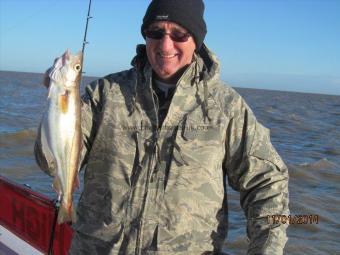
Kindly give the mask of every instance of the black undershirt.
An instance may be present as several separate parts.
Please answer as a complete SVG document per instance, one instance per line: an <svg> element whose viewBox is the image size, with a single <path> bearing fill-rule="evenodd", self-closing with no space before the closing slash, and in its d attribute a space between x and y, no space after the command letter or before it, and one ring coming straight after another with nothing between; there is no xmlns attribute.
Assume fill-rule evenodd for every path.
<svg viewBox="0 0 340 255"><path fill-rule="evenodd" d="M168 87L168 89L167 93L159 88L156 84L158 82L153 82L153 88L155 93L156 93L158 100L159 107L158 114L159 124L159 128L161 127L165 119L168 112L169 107L171 103L171 101L175 91L175 86L171 87Z"/></svg>

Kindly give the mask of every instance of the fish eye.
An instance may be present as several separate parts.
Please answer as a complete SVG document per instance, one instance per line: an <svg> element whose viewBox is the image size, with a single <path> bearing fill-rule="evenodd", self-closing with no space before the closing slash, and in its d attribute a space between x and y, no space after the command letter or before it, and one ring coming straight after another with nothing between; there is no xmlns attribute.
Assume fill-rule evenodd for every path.
<svg viewBox="0 0 340 255"><path fill-rule="evenodd" d="M82 65L78 64L74 66L74 69L79 72L81 70L81 66Z"/></svg>

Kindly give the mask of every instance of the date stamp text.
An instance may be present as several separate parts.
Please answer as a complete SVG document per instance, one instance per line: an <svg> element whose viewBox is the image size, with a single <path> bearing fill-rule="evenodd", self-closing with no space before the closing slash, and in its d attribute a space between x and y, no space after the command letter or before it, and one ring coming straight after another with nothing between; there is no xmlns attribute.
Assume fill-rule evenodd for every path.
<svg viewBox="0 0 340 255"><path fill-rule="evenodd" d="M318 224L319 222L319 215L268 215L267 218L269 224Z"/></svg>

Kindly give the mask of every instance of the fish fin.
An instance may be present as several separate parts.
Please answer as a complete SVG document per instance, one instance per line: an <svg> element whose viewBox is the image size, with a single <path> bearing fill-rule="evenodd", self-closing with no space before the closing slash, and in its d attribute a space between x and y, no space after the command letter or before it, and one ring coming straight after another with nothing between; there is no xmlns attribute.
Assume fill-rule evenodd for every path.
<svg viewBox="0 0 340 255"><path fill-rule="evenodd" d="M78 189L79 189L80 185L79 175L78 174L75 178L72 193L75 188Z"/></svg>
<svg viewBox="0 0 340 255"><path fill-rule="evenodd" d="M52 94L53 86L53 85L52 83L49 87L48 96L48 98L50 98ZM48 79L50 80L49 76Z"/></svg>
<svg viewBox="0 0 340 255"><path fill-rule="evenodd" d="M49 88L50 84L50 80L51 80L49 76L49 74L52 69L52 67L51 67L47 69L44 75L43 80L43 85L47 88Z"/></svg>
<svg viewBox="0 0 340 255"><path fill-rule="evenodd" d="M51 172L50 172L52 176L55 176L56 168L57 165L56 160L49 145L48 141L49 133L48 135L48 130L45 126L45 125L44 121L41 125L40 132L42 150L48 165L48 169L49 168Z"/></svg>
<svg viewBox="0 0 340 255"><path fill-rule="evenodd" d="M73 203L69 204L61 203L61 205L58 212L58 216L57 220L58 224L66 223L69 222L75 223L76 221L76 213L74 209Z"/></svg>
<svg viewBox="0 0 340 255"><path fill-rule="evenodd" d="M62 59L63 65L69 60L71 55L71 52L68 48L62 56Z"/></svg>
<svg viewBox="0 0 340 255"><path fill-rule="evenodd" d="M69 95L68 97L69 93L68 90L65 90L65 92L59 96L59 106L62 113L66 113L68 109L68 103Z"/></svg>
<svg viewBox="0 0 340 255"><path fill-rule="evenodd" d="M73 55L72 54L70 49L67 49L64 54L66 55L64 56L68 58L71 56L69 55Z"/></svg>
<svg viewBox="0 0 340 255"><path fill-rule="evenodd" d="M55 176L53 182L52 186L54 190L55 190L59 197L60 195L61 197L62 191L61 182L59 178L60 177Z"/></svg>

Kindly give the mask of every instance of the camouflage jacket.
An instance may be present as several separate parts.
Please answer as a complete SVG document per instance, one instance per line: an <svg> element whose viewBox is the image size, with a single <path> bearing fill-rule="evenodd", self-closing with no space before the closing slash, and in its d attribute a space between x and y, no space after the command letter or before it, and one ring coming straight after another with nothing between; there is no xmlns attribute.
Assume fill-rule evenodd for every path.
<svg viewBox="0 0 340 255"><path fill-rule="evenodd" d="M77 231L112 244L112 254L223 254L222 248L227 232L228 226L226 184L240 192L240 202L247 219L247 232L249 240L248 254L282 254L287 238L285 224L268 224L267 215L280 214L288 214L288 172L285 165L273 147L270 141L269 131L258 122L244 100L230 87L222 83L219 77L219 64L215 56L204 46L179 80L165 119L162 126L158 129L158 102L152 87L152 71L145 54L145 47L139 46L133 62L134 67L129 70L110 75L96 81L87 87L83 98L82 115L82 126L84 138L83 165L85 165L84 188L77 210L78 220L74 227ZM52 165L41 150L38 136L36 150L36 158L41 168L53 175Z"/></svg>

